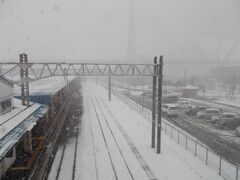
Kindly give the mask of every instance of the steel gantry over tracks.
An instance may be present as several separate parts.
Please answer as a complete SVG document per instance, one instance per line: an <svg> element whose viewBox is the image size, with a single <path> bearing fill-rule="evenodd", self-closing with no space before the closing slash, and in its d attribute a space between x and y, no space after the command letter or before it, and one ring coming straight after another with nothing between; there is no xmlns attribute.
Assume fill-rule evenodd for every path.
<svg viewBox="0 0 240 180"><path fill-rule="evenodd" d="M158 63L157 58L158 57L154 57L154 64L118 64L96 63L52 63L54 62L46 63L37 63L39 62L32 63L28 62L28 58L27 54L20 54L20 62L0 62L0 75L12 80L13 82L21 87L22 104L29 106L29 83L38 80L54 76L108 76L109 78L108 88L109 92L109 100L111 100L111 76L146 76L153 77L153 86L152 104L153 109L152 112L152 129L151 144L152 148L155 148L155 128L157 131L157 153L161 152L161 121L162 91L163 64L163 56L160 56ZM157 121L156 118L156 113L157 114Z"/></svg>
<svg viewBox="0 0 240 180"><path fill-rule="evenodd" d="M158 75L153 71L155 64L112 64L90 63L20 63L12 62L4 63L0 63L2 70L2 75L8 75L16 73L15 69L26 67L29 69L29 82L49 77L54 76L62 76L66 75L73 76L108 76L110 72L111 76L149 76Z"/></svg>

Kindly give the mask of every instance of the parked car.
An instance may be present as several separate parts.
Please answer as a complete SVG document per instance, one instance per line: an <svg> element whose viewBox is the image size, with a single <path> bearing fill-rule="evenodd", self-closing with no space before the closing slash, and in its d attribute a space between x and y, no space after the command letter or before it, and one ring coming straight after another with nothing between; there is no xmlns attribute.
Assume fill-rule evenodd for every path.
<svg viewBox="0 0 240 180"><path fill-rule="evenodd" d="M213 108L209 108L203 111L201 111L196 114L197 118L204 119L210 119L214 116L217 116L221 115L221 111L218 109Z"/></svg>
<svg viewBox="0 0 240 180"><path fill-rule="evenodd" d="M219 115L213 116L212 117L211 119L214 120L218 121L219 120L228 120L240 118L240 116L237 114L229 112L226 112Z"/></svg>
<svg viewBox="0 0 240 180"><path fill-rule="evenodd" d="M240 125L240 116L236 114L227 112L221 115L217 116L213 116L212 118L212 122L215 127L219 129L222 129L233 130L238 126Z"/></svg>
<svg viewBox="0 0 240 180"><path fill-rule="evenodd" d="M236 127L240 126L240 119L227 119L229 120L224 120L214 121L213 124L216 128L223 130L235 130L236 128Z"/></svg>
<svg viewBox="0 0 240 180"><path fill-rule="evenodd" d="M203 111L207 109L209 107L205 106L194 106L188 110L185 111L185 113L191 116L196 116L196 115L199 111Z"/></svg>
<svg viewBox="0 0 240 180"><path fill-rule="evenodd" d="M175 104L163 104L162 107L162 112L164 115L171 116L177 116L179 111L178 110L178 106Z"/></svg>
<svg viewBox="0 0 240 180"><path fill-rule="evenodd" d="M187 101L179 101L177 104L177 105L179 108L180 109L188 109L192 107L192 106L191 102Z"/></svg>

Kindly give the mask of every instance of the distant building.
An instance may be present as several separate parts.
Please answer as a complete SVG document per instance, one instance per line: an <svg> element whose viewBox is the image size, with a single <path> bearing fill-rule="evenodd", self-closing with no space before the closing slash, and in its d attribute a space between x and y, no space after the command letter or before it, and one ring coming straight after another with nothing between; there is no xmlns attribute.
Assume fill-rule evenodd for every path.
<svg viewBox="0 0 240 180"><path fill-rule="evenodd" d="M198 87L193 86L189 85L188 85L182 88L182 97L187 98L196 98L197 96Z"/></svg>
<svg viewBox="0 0 240 180"><path fill-rule="evenodd" d="M1 89L0 94L0 115L5 113L9 111L13 108L13 95L14 97L13 88L13 83L1 76L0 77L0 91Z"/></svg>

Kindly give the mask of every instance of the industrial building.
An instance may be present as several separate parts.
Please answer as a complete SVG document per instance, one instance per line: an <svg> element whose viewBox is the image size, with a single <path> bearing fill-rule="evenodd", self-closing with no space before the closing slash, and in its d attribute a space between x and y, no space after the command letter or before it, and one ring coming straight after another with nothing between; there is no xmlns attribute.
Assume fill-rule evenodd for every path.
<svg viewBox="0 0 240 180"><path fill-rule="evenodd" d="M198 87L193 86L189 85L188 85L182 88L182 97L187 98L196 98L197 97Z"/></svg>

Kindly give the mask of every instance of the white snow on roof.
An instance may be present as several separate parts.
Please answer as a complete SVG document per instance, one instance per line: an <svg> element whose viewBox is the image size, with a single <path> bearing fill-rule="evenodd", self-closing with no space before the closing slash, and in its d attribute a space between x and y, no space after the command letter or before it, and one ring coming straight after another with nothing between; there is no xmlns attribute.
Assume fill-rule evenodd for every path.
<svg viewBox="0 0 240 180"><path fill-rule="evenodd" d="M30 95L34 96L41 95L52 95L54 94L65 86L75 78L75 76L69 76L67 81L64 77L60 76L54 76L56 77L51 77L43 79L36 81L31 82L30 85ZM14 90L17 95L20 95L20 87L15 87L15 89Z"/></svg>
<svg viewBox="0 0 240 180"><path fill-rule="evenodd" d="M177 104L163 104L166 105L169 107L177 107Z"/></svg>
<svg viewBox="0 0 240 180"><path fill-rule="evenodd" d="M184 89L188 89L188 90L192 89L193 90L197 90L199 88L191 85L188 85L183 88Z"/></svg>
<svg viewBox="0 0 240 180"><path fill-rule="evenodd" d="M27 129L29 132L32 128L33 130L33 128L36 124L36 122L32 122L32 124L31 122L27 128Z"/></svg>
<svg viewBox="0 0 240 180"><path fill-rule="evenodd" d="M0 140L10 132L23 121L32 113L36 110L42 105L38 104L31 104L31 105L28 109L26 106L22 106L20 100L14 98L14 102L15 106L13 110L2 115L0 115Z"/></svg>
<svg viewBox="0 0 240 180"><path fill-rule="evenodd" d="M221 114L225 115L235 115L235 113L227 112L225 112Z"/></svg>

